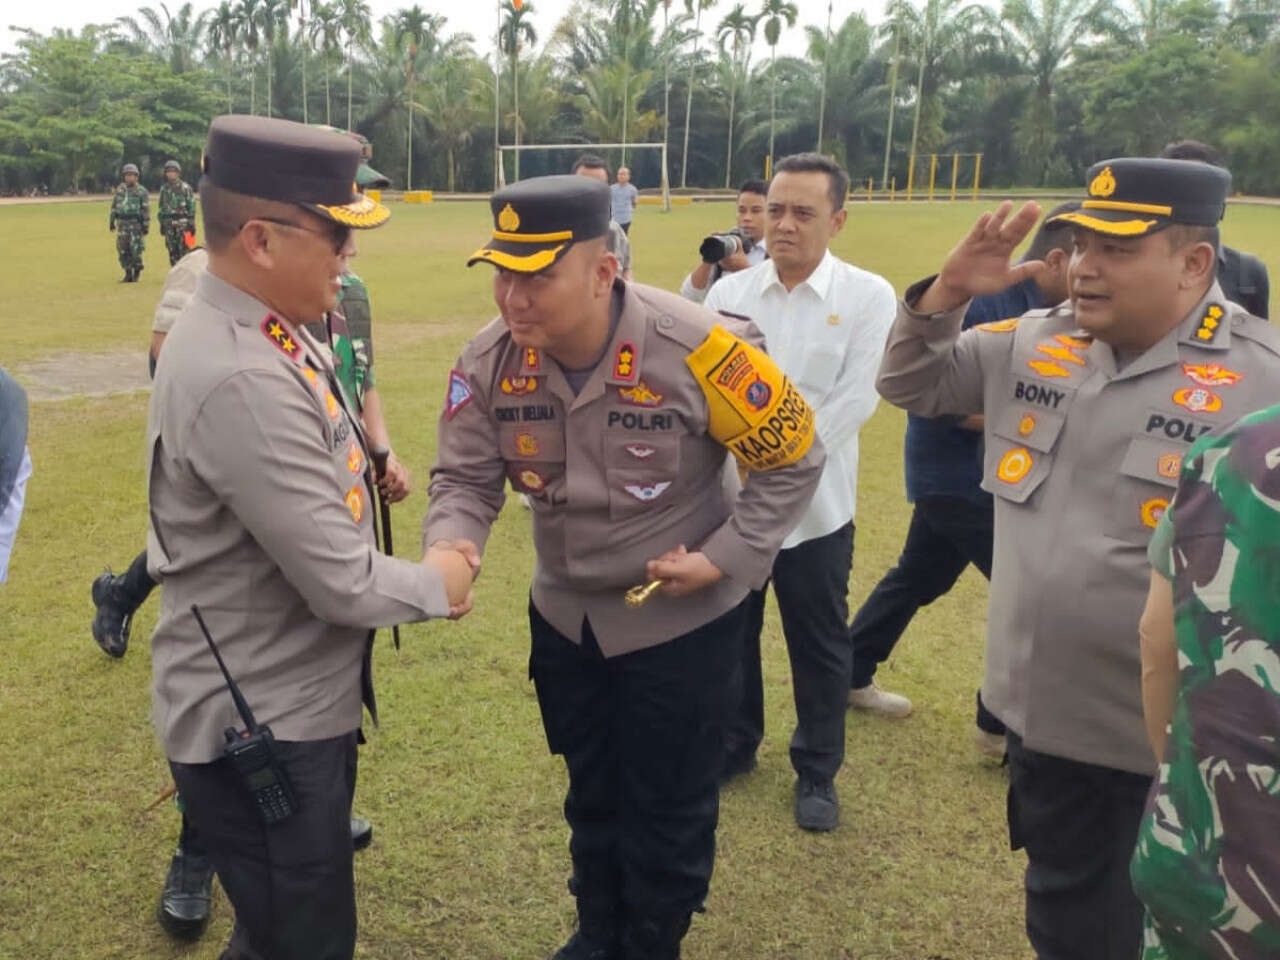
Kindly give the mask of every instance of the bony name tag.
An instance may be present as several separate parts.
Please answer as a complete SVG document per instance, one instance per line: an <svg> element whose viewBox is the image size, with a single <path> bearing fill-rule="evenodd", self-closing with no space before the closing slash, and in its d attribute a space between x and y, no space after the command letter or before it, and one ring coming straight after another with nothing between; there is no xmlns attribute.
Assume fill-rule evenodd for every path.
<svg viewBox="0 0 1280 960"><path fill-rule="evenodd" d="M685 361L706 397L709 409L709 433L750 470L768 470L793 464L803 458L812 445L815 433L813 410L801 394L764 352L716 325L701 345L687 356Z"/></svg>

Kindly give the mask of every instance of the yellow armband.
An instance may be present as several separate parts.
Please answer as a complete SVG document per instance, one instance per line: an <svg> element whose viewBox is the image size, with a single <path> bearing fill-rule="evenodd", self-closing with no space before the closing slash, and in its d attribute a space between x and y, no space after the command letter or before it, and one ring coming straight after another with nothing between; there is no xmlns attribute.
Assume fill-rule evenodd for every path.
<svg viewBox="0 0 1280 960"><path fill-rule="evenodd" d="M801 394L764 352L716 326L703 343L686 357L686 364L694 375L706 398L709 409L709 433L732 453L748 470L768 470L796 463L809 451L815 434L813 411Z"/></svg>

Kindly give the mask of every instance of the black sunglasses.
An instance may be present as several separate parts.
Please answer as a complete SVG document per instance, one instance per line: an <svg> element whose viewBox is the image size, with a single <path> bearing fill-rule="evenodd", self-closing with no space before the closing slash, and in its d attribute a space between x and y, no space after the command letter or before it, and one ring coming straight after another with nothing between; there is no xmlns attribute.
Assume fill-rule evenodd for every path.
<svg viewBox="0 0 1280 960"><path fill-rule="evenodd" d="M316 230L293 221L268 217L254 217L250 220L258 220L289 227L327 239L333 245L334 253L339 255L350 239L352 228L348 226L334 223L332 228L325 230ZM239 229L243 229L244 225L252 221L246 221Z"/></svg>

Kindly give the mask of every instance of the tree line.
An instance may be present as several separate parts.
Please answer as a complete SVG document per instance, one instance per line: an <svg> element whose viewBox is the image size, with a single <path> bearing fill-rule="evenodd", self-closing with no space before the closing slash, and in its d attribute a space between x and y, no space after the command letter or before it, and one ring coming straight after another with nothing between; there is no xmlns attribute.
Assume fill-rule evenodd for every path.
<svg viewBox="0 0 1280 960"><path fill-rule="evenodd" d="M0 192L96 190L115 182L121 162L136 162L154 187L164 160L175 156L192 178L209 119L224 112L261 114L358 130L375 144L375 165L401 187L487 191L495 180L494 143L667 142L671 187L724 187L763 172L766 157L816 149L836 156L858 181L906 180L910 155L981 153L983 185L1077 186L1093 160L1118 154L1152 154L1174 139L1204 139L1223 150L1241 192L1280 193L1280 0L1005 0L999 10L964 0L890 0L881 23L856 13L837 22L802 25L790 0L751 0L720 10L714 0L579 0L557 24L538 21L537 0L501 0L500 29L485 39L449 30L447 15L412 5L375 21L366 0L223 0L214 7L150 5L112 23L42 34L18 28L16 51L0 59ZM534 151L506 159L505 178L564 171L566 155ZM627 159L640 186L660 183L659 152L638 151ZM803 30L804 56L777 55L785 32Z"/></svg>

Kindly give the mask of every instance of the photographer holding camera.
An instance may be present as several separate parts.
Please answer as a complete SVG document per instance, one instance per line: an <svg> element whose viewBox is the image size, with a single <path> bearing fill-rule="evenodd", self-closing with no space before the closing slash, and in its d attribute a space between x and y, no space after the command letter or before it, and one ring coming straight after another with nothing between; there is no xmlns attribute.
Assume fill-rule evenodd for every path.
<svg viewBox="0 0 1280 960"><path fill-rule="evenodd" d="M764 236L765 205L768 187L763 180L754 179L745 181L740 188L737 200L737 223L733 229L724 233L715 233L704 238L699 249L701 260L697 267L683 280L680 293L684 298L696 303L702 303L709 289L723 274L736 272L761 263L768 257Z"/></svg>

